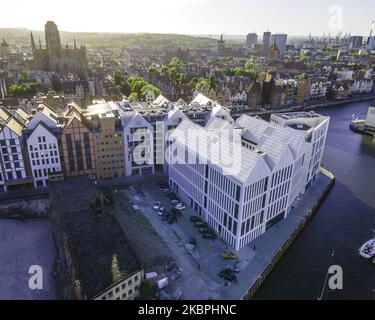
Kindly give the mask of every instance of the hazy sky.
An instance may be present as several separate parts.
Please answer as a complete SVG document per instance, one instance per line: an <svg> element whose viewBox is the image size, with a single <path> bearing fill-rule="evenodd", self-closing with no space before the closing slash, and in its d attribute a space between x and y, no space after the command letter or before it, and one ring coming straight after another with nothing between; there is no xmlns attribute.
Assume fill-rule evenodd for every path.
<svg viewBox="0 0 375 320"><path fill-rule="evenodd" d="M0 7L0 27L20 27L38 30L43 29L46 20L55 20L60 30L69 31L139 32L161 33L216 34L224 32L228 34L244 34L255 31L261 33L269 27L270 31L295 35L319 34L331 32L333 35L340 31L354 34L369 35L371 21L375 19L375 0L314 0L310 1L298 0L167 0L59 0L2 0Z"/></svg>

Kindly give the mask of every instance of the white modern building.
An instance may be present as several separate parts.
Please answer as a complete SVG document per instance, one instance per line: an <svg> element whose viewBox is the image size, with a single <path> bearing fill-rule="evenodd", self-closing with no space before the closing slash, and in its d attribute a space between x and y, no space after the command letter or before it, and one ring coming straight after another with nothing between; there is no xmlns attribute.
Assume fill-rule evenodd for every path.
<svg viewBox="0 0 375 320"><path fill-rule="evenodd" d="M373 101L369 108L365 123L367 127L369 127L375 129L375 101Z"/></svg>
<svg viewBox="0 0 375 320"><path fill-rule="evenodd" d="M295 113L276 114L271 116L271 123L273 123L286 128L290 128L299 133L304 137L305 152L302 181L300 193L304 193L316 179L319 173L329 127L330 118L318 114L314 112L299 112Z"/></svg>
<svg viewBox="0 0 375 320"><path fill-rule="evenodd" d="M295 121L277 123L277 117L270 123L255 117L243 115L233 124L223 119L214 118L203 128L185 119L170 136L170 146L168 151L170 155L169 175L171 188L178 193L182 200L193 208L231 246L236 250L246 246L276 224L288 216L300 194L304 193L316 178L319 171L329 122L328 118L309 113L295 117Z"/></svg>
<svg viewBox="0 0 375 320"><path fill-rule="evenodd" d="M124 133L125 175L127 176L151 174L155 173L154 152L154 128L150 123L146 121L144 117L135 111L128 111L130 112L125 112L122 118L122 125L124 129Z"/></svg>

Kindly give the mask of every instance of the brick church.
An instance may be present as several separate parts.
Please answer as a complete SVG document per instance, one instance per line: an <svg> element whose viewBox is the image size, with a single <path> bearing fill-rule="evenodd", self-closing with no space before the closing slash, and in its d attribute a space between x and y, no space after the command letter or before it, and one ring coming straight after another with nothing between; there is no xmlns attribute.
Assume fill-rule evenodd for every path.
<svg viewBox="0 0 375 320"><path fill-rule="evenodd" d="M39 39L39 47L36 46L33 34L31 32L31 41L33 56L32 68L36 70L51 71L63 74L69 73L74 73L82 77L86 77L88 67L88 63L86 49L84 45L82 45L78 48L75 40L74 43L74 47L70 49L67 44L63 48L61 43L59 31L56 24L52 21L48 21L45 26L45 32L46 48L42 48L42 45Z"/></svg>

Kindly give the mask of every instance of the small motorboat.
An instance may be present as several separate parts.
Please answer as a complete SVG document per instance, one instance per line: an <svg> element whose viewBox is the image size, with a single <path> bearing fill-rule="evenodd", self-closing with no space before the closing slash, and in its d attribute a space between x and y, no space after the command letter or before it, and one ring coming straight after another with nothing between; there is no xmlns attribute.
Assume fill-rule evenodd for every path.
<svg viewBox="0 0 375 320"><path fill-rule="evenodd" d="M371 259L371 258L375 257L375 239L372 239L367 242L361 247L359 251L361 256L367 259Z"/></svg>

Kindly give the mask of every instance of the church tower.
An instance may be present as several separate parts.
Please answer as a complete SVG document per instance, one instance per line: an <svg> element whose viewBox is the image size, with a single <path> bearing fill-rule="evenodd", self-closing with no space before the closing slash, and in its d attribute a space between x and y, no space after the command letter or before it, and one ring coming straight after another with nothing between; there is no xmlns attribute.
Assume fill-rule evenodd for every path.
<svg viewBox="0 0 375 320"><path fill-rule="evenodd" d="M60 56L62 47L59 32L57 26L53 21L48 21L45 26L45 33L47 50L48 50L50 58L55 59L59 57Z"/></svg>

